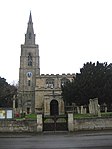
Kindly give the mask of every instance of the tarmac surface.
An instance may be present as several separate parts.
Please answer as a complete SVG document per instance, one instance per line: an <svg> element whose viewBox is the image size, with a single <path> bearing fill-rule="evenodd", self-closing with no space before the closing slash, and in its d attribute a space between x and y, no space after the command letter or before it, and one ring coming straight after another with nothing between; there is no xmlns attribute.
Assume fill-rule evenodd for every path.
<svg viewBox="0 0 112 149"><path fill-rule="evenodd" d="M40 134L36 134L30 133L32 134L14 133L0 133L0 149L112 149L112 131L97 131L93 132L76 132L72 133L64 132L58 133L60 132L56 132L48 133L50 132Z"/></svg>

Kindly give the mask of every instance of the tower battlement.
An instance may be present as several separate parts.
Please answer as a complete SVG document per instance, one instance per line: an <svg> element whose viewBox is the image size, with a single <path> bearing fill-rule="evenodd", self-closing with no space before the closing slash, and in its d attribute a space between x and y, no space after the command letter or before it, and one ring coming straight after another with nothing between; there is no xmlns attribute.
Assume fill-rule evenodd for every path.
<svg viewBox="0 0 112 149"><path fill-rule="evenodd" d="M61 73L63 74L40 74L39 78L40 77L75 77L75 73L69 74L71 73L64 74L66 73Z"/></svg>

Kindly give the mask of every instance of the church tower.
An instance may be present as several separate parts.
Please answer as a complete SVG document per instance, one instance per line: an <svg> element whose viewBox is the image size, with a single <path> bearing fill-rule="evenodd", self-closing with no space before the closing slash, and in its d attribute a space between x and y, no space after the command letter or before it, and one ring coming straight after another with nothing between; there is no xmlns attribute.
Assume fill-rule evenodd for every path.
<svg viewBox="0 0 112 149"><path fill-rule="evenodd" d="M35 91L36 79L36 75L40 75L39 57L39 47L36 43L35 45L35 36L33 27L32 16L30 11L29 21L28 22L27 31L25 35L25 43L22 45L21 46L20 66L19 71L19 81L18 98L18 103L19 111L23 113L24 112L28 114L29 113L34 113L35 111Z"/></svg>

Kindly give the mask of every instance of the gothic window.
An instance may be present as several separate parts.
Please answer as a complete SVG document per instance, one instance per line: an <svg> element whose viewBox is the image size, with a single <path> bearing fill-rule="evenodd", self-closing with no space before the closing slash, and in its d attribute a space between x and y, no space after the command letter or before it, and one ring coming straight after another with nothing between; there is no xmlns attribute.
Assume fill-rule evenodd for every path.
<svg viewBox="0 0 112 149"><path fill-rule="evenodd" d="M49 88L54 88L54 79L46 79L46 87Z"/></svg>
<svg viewBox="0 0 112 149"><path fill-rule="evenodd" d="M31 53L28 53L28 66L32 66L32 57Z"/></svg>
<svg viewBox="0 0 112 149"><path fill-rule="evenodd" d="M61 86L63 86L67 83L71 81L70 80L64 77L64 78L61 79Z"/></svg>

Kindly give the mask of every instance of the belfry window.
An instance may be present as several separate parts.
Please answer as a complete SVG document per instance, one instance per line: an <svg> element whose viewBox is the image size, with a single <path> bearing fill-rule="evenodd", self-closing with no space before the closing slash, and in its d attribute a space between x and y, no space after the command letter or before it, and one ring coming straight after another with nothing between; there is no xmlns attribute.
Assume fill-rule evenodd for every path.
<svg viewBox="0 0 112 149"><path fill-rule="evenodd" d="M32 66L32 57L31 53L28 53L28 66Z"/></svg>
<svg viewBox="0 0 112 149"><path fill-rule="evenodd" d="M54 79L46 79L46 87L49 88L54 88Z"/></svg>
<svg viewBox="0 0 112 149"><path fill-rule="evenodd" d="M31 80L28 80L28 86L31 86Z"/></svg>
<svg viewBox="0 0 112 149"><path fill-rule="evenodd" d="M31 39L31 33L29 33L29 39Z"/></svg>

